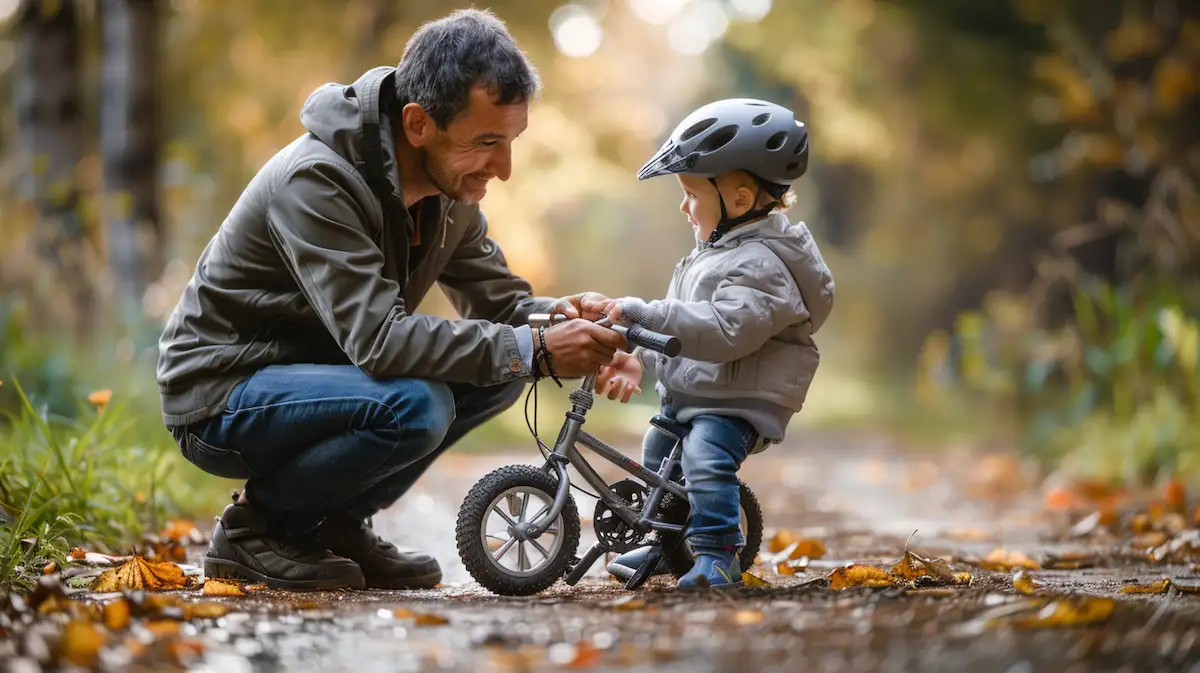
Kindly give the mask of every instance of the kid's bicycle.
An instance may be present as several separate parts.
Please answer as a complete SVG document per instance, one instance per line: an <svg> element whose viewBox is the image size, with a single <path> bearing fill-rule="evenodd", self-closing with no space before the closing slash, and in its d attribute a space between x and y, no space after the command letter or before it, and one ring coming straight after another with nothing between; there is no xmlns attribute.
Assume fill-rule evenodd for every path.
<svg viewBox="0 0 1200 673"><path fill-rule="evenodd" d="M536 421L530 427L546 460L540 468L530 465L509 465L491 472L474 485L461 505L456 528L457 547L462 561L474 579L494 593L513 596L535 594L548 588L565 575L566 584L574 586L605 552L621 553L646 545L653 546L645 562L626 583L626 589L637 589L647 580L662 557L676 578L688 572L694 557L684 535L691 515L680 464L683 441L689 427L658 413L649 422L675 439L674 448L656 473L583 430L587 412L593 406L595 375L590 375L568 396L573 407L567 412L552 451L537 438ZM762 512L754 493L740 479L741 527L747 545L738 553L742 571L751 568L762 540ZM568 466L573 466L599 497L592 520L597 541L581 558L576 556L582 526L573 496ZM639 327L607 326L624 334L628 342L674 358L681 351L679 339ZM579 450L581 444L634 477L608 484L599 476ZM532 328L545 327L568 319L563 315L533 314L528 321Z"/></svg>

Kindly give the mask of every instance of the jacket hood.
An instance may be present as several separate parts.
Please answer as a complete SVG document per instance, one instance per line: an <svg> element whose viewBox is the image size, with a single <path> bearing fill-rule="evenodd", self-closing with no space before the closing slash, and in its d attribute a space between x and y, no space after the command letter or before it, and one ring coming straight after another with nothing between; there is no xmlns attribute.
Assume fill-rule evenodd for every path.
<svg viewBox="0 0 1200 673"><path fill-rule="evenodd" d="M737 228L717 241L714 246L732 245L752 239L763 243L782 260L795 280L810 314L813 334L823 325L832 310L834 291L834 282L830 271L824 260L808 227L802 222L791 224L783 213L776 213L760 220Z"/></svg>
<svg viewBox="0 0 1200 673"><path fill-rule="evenodd" d="M359 98L356 92L361 91L367 77L380 69L395 70L389 67L381 67L365 73L351 85L327 83L317 88L308 98L302 108L300 118L305 129L322 142L357 167L361 167L365 162L364 139ZM396 160L394 135L390 124L385 121L379 125L384 168L388 182L397 196L401 195ZM391 86L391 78L382 81L383 86Z"/></svg>

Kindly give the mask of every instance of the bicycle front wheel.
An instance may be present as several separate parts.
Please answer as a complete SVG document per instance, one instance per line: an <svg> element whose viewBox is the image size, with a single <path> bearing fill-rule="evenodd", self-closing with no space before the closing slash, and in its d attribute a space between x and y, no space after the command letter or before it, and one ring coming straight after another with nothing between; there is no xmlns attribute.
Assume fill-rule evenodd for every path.
<svg viewBox="0 0 1200 673"><path fill-rule="evenodd" d="M580 534L579 515L573 499L569 494L561 512L546 531L536 538L523 540L514 534L517 525L538 520L551 509L559 483L558 477L532 466L513 465L501 468L483 477L469 492L460 510L456 530L457 547L462 561L473 578L493 593L512 596L535 594L548 588L564 575L577 550Z"/></svg>

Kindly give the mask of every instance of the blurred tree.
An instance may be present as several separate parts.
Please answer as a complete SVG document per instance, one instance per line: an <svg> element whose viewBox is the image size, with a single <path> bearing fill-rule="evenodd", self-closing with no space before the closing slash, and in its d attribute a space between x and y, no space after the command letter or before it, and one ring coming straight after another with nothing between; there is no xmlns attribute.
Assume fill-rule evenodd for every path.
<svg viewBox="0 0 1200 673"><path fill-rule="evenodd" d="M14 97L25 160L21 173L28 187L22 191L34 201L38 218L36 243L39 254L57 269L56 275L66 290L68 307L64 312L78 334L84 334L93 321L93 293L88 271L92 251L80 212L79 165L83 157L83 126L80 53L81 35L78 8L74 2L59 0L21 0L16 13L17 51L17 74L14 85Z"/></svg>
<svg viewBox="0 0 1200 673"><path fill-rule="evenodd" d="M158 199L158 172L160 151L158 38L161 4L159 0L100 0L100 16L103 38L103 61L100 85L100 145L104 190L104 216L107 226L108 270L114 282L113 303L126 323L138 320L142 298L147 288L163 271L162 239L163 235Z"/></svg>

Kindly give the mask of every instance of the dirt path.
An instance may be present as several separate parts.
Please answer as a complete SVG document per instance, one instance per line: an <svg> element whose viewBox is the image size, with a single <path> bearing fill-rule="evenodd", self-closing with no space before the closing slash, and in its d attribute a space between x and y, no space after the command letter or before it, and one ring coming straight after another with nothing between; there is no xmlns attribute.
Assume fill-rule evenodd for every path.
<svg viewBox="0 0 1200 673"><path fill-rule="evenodd" d="M759 571L773 586L711 595L682 594L664 577L634 595L605 578L602 560L578 587L557 586L535 598L496 598L473 584L457 557L452 534L459 504L472 484L485 473L506 463L535 463L536 453L446 456L399 505L378 518L375 527L398 544L433 550L445 569L444 588L426 592L364 592L321 594L256 593L229 601L237 610L219 620L184 625L184 633L202 641L203 656L191 662L190 670L229 673L260 671L534 671L568 669L606 671L1003 671L1200 671L1200 594L1136 595L1118 593L1126 584L1190 575L1191 565L1153 565L1112 553L1120 546L1103 538L1064 539L1062 522L1044 516L1036 490L1012 460L980 463L980 456L950 453L924 457L903 454L884 441L807 437L804 447L780 447L753 457L742 474L763 503L768 530L785 529L824 541L827 554L791 577ZM1033 570L1044 595L1085 594L1115 599L1110 616L1089 627L1017 628L1013 612L1035 617L1030 598L1014 592L1010 573L984 571L961 560L985 556L1000 545L1038 559L1071 552L1088 554L1081 570ZM974 575L969 587L832 590L823 579L832 568L851 562L889 567L898 561L914 529L913 550L926 557L939 557ZM589 531L592 500L575 496L585 519L581 552L594 538Z"/></svg>

